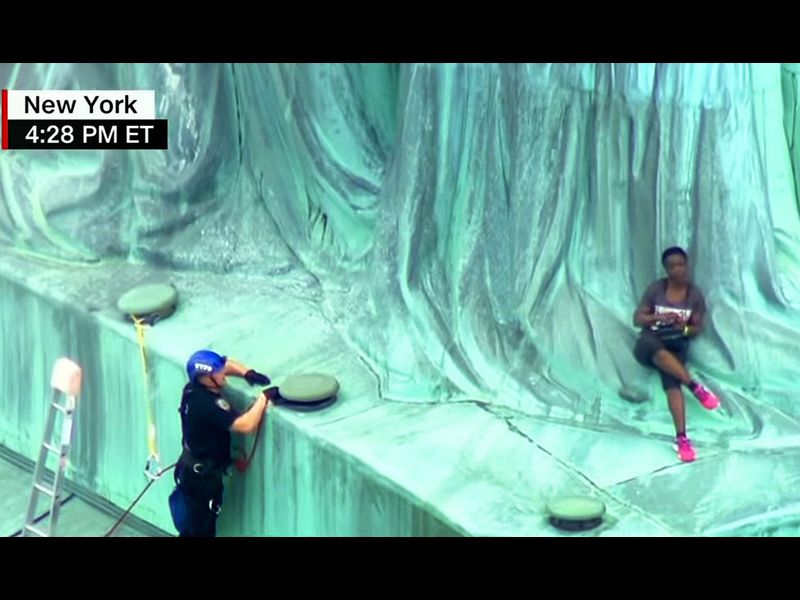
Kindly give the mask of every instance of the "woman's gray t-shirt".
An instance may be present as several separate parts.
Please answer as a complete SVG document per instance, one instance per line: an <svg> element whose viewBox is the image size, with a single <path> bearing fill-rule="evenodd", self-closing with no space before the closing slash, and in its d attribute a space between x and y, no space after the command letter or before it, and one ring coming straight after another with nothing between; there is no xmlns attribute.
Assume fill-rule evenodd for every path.
<svg viewBox="0 0 800 600"><path fill-rule="evenodd" d="M677 313L692 326L702 327L704 317L706 310L704 297L700 289L691 282L684 302L674 303L669 301L666 296L667 284L667 278L662 278L652 283L647 289L641 299L638 310L643 308L656 314ZM655 330L668 325L662 322L657 322L649 328ZM643 330L648 328L643 326Z"/></svg>

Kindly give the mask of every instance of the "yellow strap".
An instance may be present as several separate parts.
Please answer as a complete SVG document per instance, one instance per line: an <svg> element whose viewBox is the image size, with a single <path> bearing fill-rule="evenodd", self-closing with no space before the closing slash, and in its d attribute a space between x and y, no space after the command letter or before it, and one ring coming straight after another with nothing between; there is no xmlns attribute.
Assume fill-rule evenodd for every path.
<svg viewBox="0 0 800 600"><path fill-rule="evenodd" d="M142 364L143 369L145 397L148 425L148 445L150 453L150 458L154 458L158 462L158 451L154 410L154 404L150 392L150 388L149 384L150 378L147 361L143 320L138 319L135 315L131 315L137 332L137 336Z"/></svg>

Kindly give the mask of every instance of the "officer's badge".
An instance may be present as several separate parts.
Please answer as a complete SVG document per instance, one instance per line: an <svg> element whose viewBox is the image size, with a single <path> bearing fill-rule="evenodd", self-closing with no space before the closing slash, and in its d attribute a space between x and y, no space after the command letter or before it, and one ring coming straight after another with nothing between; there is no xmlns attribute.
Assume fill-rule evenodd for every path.
<svg viewBox="0 0 800 600"><path fill-rule="evenodd" d="M216 400L216 405L220 407L221 409L226 411L230 411L230 406L228 402L221 398L220 398Z"/></svg>

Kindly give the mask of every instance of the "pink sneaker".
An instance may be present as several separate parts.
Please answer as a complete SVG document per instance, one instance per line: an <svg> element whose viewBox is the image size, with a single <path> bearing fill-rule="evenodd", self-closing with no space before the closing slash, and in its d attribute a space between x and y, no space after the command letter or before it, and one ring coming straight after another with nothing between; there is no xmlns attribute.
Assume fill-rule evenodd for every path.
<svg viewBox="0 0 800 600"><path fill-rule="evenodd" d="M704 407L709 410L715 410L720 404L718 397L700 383L696 383L692 390L693 393Z"/></svg>
<svg viewBox="0 0 800 600"><path fill-rule="evenodd" d="M676 443L678 455L681 461L686 462L691 462L695 460L696 456L695 450L689 438L684 435L676 437Z"/></svg>

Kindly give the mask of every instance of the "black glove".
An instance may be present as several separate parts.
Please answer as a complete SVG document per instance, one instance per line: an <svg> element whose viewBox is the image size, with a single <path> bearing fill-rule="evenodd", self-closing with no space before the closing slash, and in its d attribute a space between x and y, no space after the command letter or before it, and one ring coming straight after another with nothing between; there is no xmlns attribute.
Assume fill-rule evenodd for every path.
<svg viewBox="0 0 800 600"><path fill-rule="evenodd" d="M268 400L273 401L281 397L280 396L279 391L277 387L271 387L263 390L263 394L265 395Z"/></svg>
<svg viewBox="0 0 800 600"><path fill-rule="evenodd" d="M245 373L244 378L250 385L254 385L258 384L263 385L268 385L272 382L267 376L256 371L251 369Z"/></svg>

